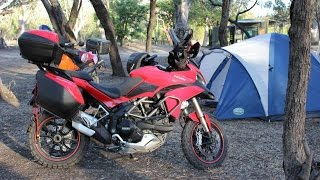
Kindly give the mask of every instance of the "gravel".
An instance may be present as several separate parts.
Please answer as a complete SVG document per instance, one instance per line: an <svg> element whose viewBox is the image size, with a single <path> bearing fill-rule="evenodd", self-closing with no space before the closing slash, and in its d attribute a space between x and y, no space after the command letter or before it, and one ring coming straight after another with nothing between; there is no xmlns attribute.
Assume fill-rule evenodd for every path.
<svg viewBox="0 0 320 180"><path fill-rule="evenodd" d="M222 179L284 179L284 175L282 167L282 160L283 156L282 149L282 122L268 122L256 119L246 119L238 120L220 121L228 139L228 155L222 166L218 168L204 171L200 171L192 167L184 157L181 149L180 140L180 136L182 129L178 122L175 130L169 134L167 141L162 147L152 153L144 154L136 154L133 159L126 155L116 154L107 152L102 148L91 142L89 150L81 162L72 168L64 169L49 169L41 166L34 162L30 152L26 145L26 130L31 117L31 107L27 106L35 80L36 66L27 63L27 61L22 59L17 48L11 48L4 50L0 50L0 77L5 85L15 80L16 84L12 89L21 103L20 107L17 109L0 100L0 169L1 179L111 179ZM319 142L320 128L320 119L310 119L306 121L306 132L309 145L315 156L316 161L320 159L320 146ZM103 70L100 75L102 82L109 85L123 79L110 76L111 72L110 67L107 62L107 69ZM130 52L125 49L120 49L120 53L126 55L125 59ZM205 108L206 112L212 115L213 109Z"/></svg>

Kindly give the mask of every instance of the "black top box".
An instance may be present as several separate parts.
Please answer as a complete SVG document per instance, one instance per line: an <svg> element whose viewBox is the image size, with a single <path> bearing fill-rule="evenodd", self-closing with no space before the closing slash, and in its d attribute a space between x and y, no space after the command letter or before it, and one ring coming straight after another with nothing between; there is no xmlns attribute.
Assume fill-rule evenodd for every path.
<svg viewBox="0 0 320 180"><path fill-rule="evenodd" d="M109 52L110 45L110 41L96 38L89 38L88 40L87 38L86 45L86 51L92 51L93 53L104 54L108 54Z"/></svg>
<svg viewBox="0 0 320 180"><path fill-rule="evenodd" d="M56 52L58 48L58 41L59 43L58 36L54 33L49 31L39 30L34 30L26 32L25 32L18 38L18 42L21 54L22 57L34 63L51 63L52 61L55 57Z"/></svg>

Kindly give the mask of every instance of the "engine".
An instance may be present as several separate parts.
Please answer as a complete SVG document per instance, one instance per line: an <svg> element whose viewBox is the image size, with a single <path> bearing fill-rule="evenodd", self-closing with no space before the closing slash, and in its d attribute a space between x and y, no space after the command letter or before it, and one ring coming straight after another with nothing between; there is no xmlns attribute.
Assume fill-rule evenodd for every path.
<svg viewBox="0 0 320 180"><path fill-rule="evenodd" d="M136 126L133 121L131 121L128 119L122 119L120 123L117 124L117 130L119 134L122 138L128 142L133 142L133 143L141 141L142 137L143 137L143 133L141 129Z"/></svg>
<svg viewBox="0 0 320 180"><path fill-rule="evenodd" d="M173 130L174 121L169 119L164 103L165 99L158 98L158 100L142 98L132 102L123 104L112 111L108 111L100 105L96 108L86 110L91 114L88 114L84 112L78 113L82 120L78 121L73 121L73 127L85 134L105 144L109 144L113 143L114 146L111 146L107 149L114 151L125 153L150 152L160 147L165 141L167 133Z"/></svg>
<svg viewBox="0 0 320 180"><path fill-rule="evenodd" d="M156 100L152 99L142 98L130 104L126 105L126 107L122 108L124 116L118 119L117 130L118 134L126 141L135 143L141 141L144 134L157 133L164 134L173 130L174 122L169 120L167 117L167 113L165 109L164 100Z"/></svg>

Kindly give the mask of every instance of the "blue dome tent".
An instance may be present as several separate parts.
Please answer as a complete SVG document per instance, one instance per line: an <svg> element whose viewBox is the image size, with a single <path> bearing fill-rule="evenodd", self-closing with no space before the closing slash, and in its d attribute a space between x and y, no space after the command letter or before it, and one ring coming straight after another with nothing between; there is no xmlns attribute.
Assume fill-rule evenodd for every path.
<svg viewBox="0 0 320 180"><path fill-rule="evenodd" d="M207 86L216 96L218 103L215 114L218 119L249 118L255 117L278 120L283 118L285 105L286 92L288 76L289 54L289 37L281 34L272 33L251 38L239 43L228 46L221 49L212 49L202 57L200 63L200 68L207 82ZM315 116L320 117L320 61L318 56L311 54L311 69L307 95L307 111L309 116Z"/></svg>

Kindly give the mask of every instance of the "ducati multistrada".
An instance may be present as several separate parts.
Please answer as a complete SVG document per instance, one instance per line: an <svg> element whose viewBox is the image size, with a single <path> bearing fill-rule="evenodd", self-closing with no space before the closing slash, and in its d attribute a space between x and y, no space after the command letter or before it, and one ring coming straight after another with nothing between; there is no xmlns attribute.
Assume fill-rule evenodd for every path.
<svg viewBox="0 0 320 180"><path fill-rule="evenodd" d="M185 64L184 70L175 70L171 68L165 68L158 66L146 66L133 70L123 83L110 87L95 83L88 73L80 71L68 71L49 66L45 62L29 60L38 66L40 70L36 74L36 83L30 103L33 108L33 118L28 129L28 141L32 154L37 162L47 167L67 167L75 164L82 158L89 144L89 140L93 139L105 145L107 151L127 154L151 152L164 144L167 134L173 130L176 121L184 121L181 141L183 153L191 164L198 169L204 169L220 165L225 160L227 149L227 141L222 129L216 120L210 119L208 115L203 112L198 102L198 98L215 98L196 77L202 76L198 68L191 63Z"/></svg>

